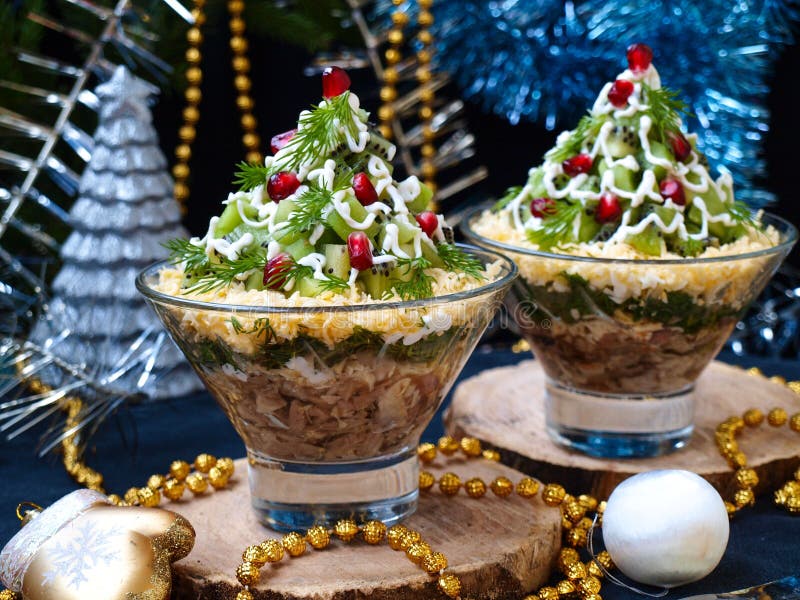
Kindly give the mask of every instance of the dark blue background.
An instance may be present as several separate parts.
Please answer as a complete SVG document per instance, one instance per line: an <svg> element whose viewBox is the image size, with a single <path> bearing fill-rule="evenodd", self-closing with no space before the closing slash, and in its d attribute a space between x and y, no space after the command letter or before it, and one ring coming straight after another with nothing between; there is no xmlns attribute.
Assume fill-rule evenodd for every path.
<svg viewBox="0 0 800 600"><path fill-rule="evenodd" d="M207 393L163 403L134 407L115 421L110 421L92 441L87 462L105 475L107 490L121 493L132 485L142 485L150 474L165 471L170 461L180 457L190 461L200 452L239 457L244 455L244 448L226 418ZM723 561L713 574L700 582L671 592L669 598L679 598L692 594L727 591L757 584L800 572L800 516L792 516L774 506L768 495L758 501L755 508L745 510L733 520L729 546ZM38 439L38 431L9 442L0 442L0 543L4 544L16 531L17 522L13 512L20 501L31 501L46 506L76 487L55 455L43 460L34 457ZM462 374L462 379L487 368L514 363L530 355L480 349L471 358ZM747 360L742 366L760 366L768 375L779 374L789 378L800 378L800 366L795 362ZM605 584L601 595L608 600L635 597L631 592ZM425 433L425 440L435 441L443 432L440 413ZM130 432L132 423L137 433L125 446L119 430ZM725 355L722 359L742 364L742 359ZM747 398L742 398L742 407L747 407ZM570 490L570 481L562 481L565 486Z"/></svg>

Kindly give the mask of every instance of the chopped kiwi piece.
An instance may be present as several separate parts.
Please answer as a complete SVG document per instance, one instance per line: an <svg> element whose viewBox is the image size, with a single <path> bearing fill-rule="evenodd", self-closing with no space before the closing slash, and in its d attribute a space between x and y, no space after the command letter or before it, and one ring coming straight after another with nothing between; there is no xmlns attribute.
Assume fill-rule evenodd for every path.
<svg viewBox="0 0 800 600"><path fill-rule="evenodd" d="M418 213L426 210L433 196L433 191L429 186L422 182L420 182L420 194L413 200L406 204L409 210L414 213Z"/></svg>
<svg viewBox="0 0 800 600"><path fill-rule="evenodd" d="M335 231L342 241L346 241L349 234L355 231L339 214L336 210L332 210L327 217L326 221L327 225ZM362 223L368 214L367 210L353 197L347 197L344 201L350 208L350 217L354 220ZM382 229L378 224L374 223L364 231L371 239Z"/></svg>
<svg viewBox="0 0 800 600"><path fill-rule="evenodd" d="M245 290L263 290L264 286L263 282L264 276L263 272L259 271L254 271L245 281Z"/></svg>
<svg viewBox="0 0 800 600"><path fill-rule="evenodd" d="M601 230L602 226L594 217L594 210L588 208L581 213L580 224L577 241L581 243L585 242L589 242L593 240Z"/></svg>
<svg viewBox="0 0 800 600"><path fill-rule="evenodd" d="M661 181L667 174L666 168L660 165L656 165L647 160L643 151L637 155L637 159L642 168L652 170L655 176L657 181ZM669 161L671 163L674 159L671 153L664 144L657 141L652 140L649 142L650 148L650 153L655 157Z"/></svg>
<svg viewBox="0 0 800 600"><path fill-rule="evenodd" d="M233 201L227 205L220 216L215 228L214 233L215 237L222 237L230 233L238 226L243 223L241 216L239 213L237 201Z"/></svg>
<svg viewBox="0 0 800 600"><path fill-rule="evenodd" d="M612 158L619 158L636 153L641 144L637 133L638 125L634 125L633 121L621 119L617 123L613 128L607 138L606 143L609 152Z"/></svg>
<svg viewBox="0 0 800 600"><path fill-rule="evenodd" d="M431 267L441 268L445 268L445 264L439 255L437 251L426 243L427 242L422 241L421 244L422 256L431 262Z"/></svg>
<svg viewBox="0 0 800 600"><path fill-rule="evenodd" d="M285 246L284 249L296 262L307 256L315 251L314 245L310 243L308 239L302 238L294 242Z"/></svg>
<svg viewBox="0 0 800 600"><path fill-rule="evenodd" d="M613 168L615 186L623 190L632 192L636 190L637 186L634 180L634 173L622 165L615 165Z"/></svg>
<svg viewBox="0 0 800 600"><path fill-rule="evenodd" d="M345 280L349 278L350 270L350 264L349 257L346 245L338 244L325 244L323 250L326 261L324 271L326 275L331 275Z"/></svg>
<svg viewBox="0 0 800 600"><path fill-rule="evenodd" d="M278 223L284 222L288 220L291 213L297 208L297 203L290 199L284 199L278 203L278 206L275 213L275 222Z"/></svg>
<svg viewBox="0 0 800 600"><path fill-rule="evenodd" d="M706 246L706 245L702 240L690 239L681 239L676 234L666 239L668 249L673 252L685 257L693 257L697 256L703 252Z"/></svg>
<svg viewBox="0 0 800 600"><path fill-rule="evenodd" d="M534 198L547 196L547 191L544 182L544 171L540 168L536 168L530 175L528 182L531 187L531 194Z"/></svg>
<svg viewBox="0 0 800 600"><path fill-rule="evenodd" d="M382 299L386 293L390 291L394 284L392 274L392 268L391 263L380 263L372 266L371 269L361 271L358 276L358 280L363 283L367 292L373 299Z"/></svg>
<svg viewBox="0 0 800 600"><path fill-rule="evenodd" d="M324 289L323 282L320 280L313 277L301 277L297 283L297 290L301 296L308 297L317 297Z"/></svg>
<svg viewBox="0 0 800 600"><path fill-rule="evenodd" d="M648 224L642 232L635 234L627 235L626 242L641 252L651 256L660 256L663 252L664 242L659 229L652 224Z"/></svg>

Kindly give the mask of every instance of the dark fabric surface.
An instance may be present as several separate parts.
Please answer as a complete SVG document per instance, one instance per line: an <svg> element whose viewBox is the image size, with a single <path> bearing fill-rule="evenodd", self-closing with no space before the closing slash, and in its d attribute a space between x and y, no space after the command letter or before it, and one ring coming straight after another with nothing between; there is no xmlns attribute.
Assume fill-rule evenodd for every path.
<svg viewBox="0 0 800 600"><path fill-rule="evenodd" d="M207 393L153 405L134 407L108 423L92 441L88 463L105 474L108 489L121 493L133 484L142 485L150 474L164 471L171 460L178 458L190 460L198 453L205 451L220 456L242 457L245 449L226 419ZM727 553L717 570L701 582L671 591L669 598L678 598L693 594L726 591L800 573L800 516L794 517L778 509L765 496L754 509L748 509L734 519ZM56 456L41 460L34 457L39 433L29 433L9 442L0 442L0 543L4 544L15 532L18 526L13 512L20 501L31 501L46 506L76 487L63 469ZM470 359L461 377L468 377L484 369L515 363L529 355L479 349ZM738 358L725 355L721 359L745 366L758 366L769 375L779 374L789 378L800 378L800 367L795 363ZM636 597L631 592L606 584L601 595L608 600ZM432 441L442 434L441 412L425 433L424 439ZM747 398L742 398L742 406L747 406ZM501 500L485 499L487 503Z"/></svg>

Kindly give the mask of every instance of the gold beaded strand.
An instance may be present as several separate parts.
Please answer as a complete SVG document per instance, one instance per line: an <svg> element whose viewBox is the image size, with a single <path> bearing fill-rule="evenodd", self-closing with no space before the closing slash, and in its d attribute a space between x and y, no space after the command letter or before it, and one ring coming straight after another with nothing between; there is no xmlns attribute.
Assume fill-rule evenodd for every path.
<svg viewBox="0 0 800 600"><path fill-rule="evenodd" d="M383 85L380 91L380 97L383 103L378 109L379 129L382 136L388 140L394 138L393 121L395 117L394 103L397 97L397 91L396 86L399 79L397 65L402 58L402 47L404 40L403 30L408 21L408 15L401 7L405 0L391 0L396 8L391 14L392 25L387 35L389 45L384 54L387 66L383 72Z"/></svg>
<svg viewBox="0 0 800 600"><path fill-rule="evenodd" d="M433 0L418 0L419 10L417 20L419 27L417 39L421 45L416 55L418 63L415 75L420 87L420 107L418 113L421 122L423 135L423 143L421 147L421 154L420 173L426 185L436 192L435 178L436 174L436 168L433 159L436 153L436 149L434 144L435 134L431 126L434 113L434 92L431 83L432 76L430 64L432 59L432 43L433 39L430 29L434 22L434 17L430 10L433 4ZM437 207L432 200L430 209L436 211Z"/></svg>
<svg viewBox="0 0 800 600"><path fill-rule="evenodd" d="M201 61L202 57L201 49L203 40L201 28L206 23L206 16L204 10L205 0L193 0L192 15L195 23L186 31L186 38L188 46L185 55L188 65L185 75L187 83L187 87L184 93L186 102L182 115L183 121L178 133L179 143L175 149L176 162L172 170L174 181L174 196L181 208L182 213L186 214L186 202L190 194L188 183L190 172L189 162L192 154L191 148L196 136L196 125L200 118L199 106L202 99L202 94L200 86L202 79Z"/></svg>
<svg viewBox="0 0 800 600"><path fill-rule="evenodd" d="M250 94L252 83L248 74L250 69L250 63L247 56L248 44L245 34L246 26L243 15L245 5L243 0L229 0L226 5L230 16L229 27L231 35L230 46L233 53L232 66L235 74L233 83L237 93L236 105L240 113L240 122L243 132L242 140L246 153L246 162L262 164L263 160L263 155L259 149L261 143L259 135L256 133L257 121L253 113L254 107L254 100Z"/></svg>

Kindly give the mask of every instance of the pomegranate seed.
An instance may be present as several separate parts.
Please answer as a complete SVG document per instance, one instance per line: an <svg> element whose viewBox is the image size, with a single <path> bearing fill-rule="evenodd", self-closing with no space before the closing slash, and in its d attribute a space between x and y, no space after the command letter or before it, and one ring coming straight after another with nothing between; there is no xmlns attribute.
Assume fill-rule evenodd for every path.
<svg viewBox="0 0 800 600"><path fill-rule="evenodd" d="M629 69L635 74L640 74L647 70L652 63L653 53L652 49L648 45L641 43L631 44L627 49L627 58Z"/></svg>
<svg viewBox="0 0 800 600"><path fill-rule="evenodd" d="M350 89L351 81L345 70L339 67L333 66L324 69L322 76L323 98L329 99L340 95Z"/></svg>
<svg viewBox="0 0 800 600"><path fill-rule="evenodd" d="M287 171L282 171L272 175L269 179L267 186L267 191L269 196L273 201L278 202L286 198L295 192L300 185L300 182L295 173Z"/></svg>
<svg viewBox="0 0 800 600"><path fill-rule="evenodd" d="M428 237L432 238L434 233L439 225L438 217L431 211L424 211L415 216L417 222L424 233L428 235Z"/></svg>
<svg viewBox="0 0 800 600"><path fill-rule="evenodd" d="M271 138L270 146L273 154L275 154L281 149L293 138L297 131L297 129L292 129L285 132L276 135Z"/></svg>
<svg viewBox="0 0 800 600"><path fill-rule="evenodd" d="M282 288L286 281L285 273L291 268L293 260L287 253L279 253L267 262L264 269L263 282L264 286L269 289L273 289L277 290Z"/></svg>
<svg viewBox="0 0 800 600"><path fill-rule="evenodd" d="M564 173L571 177L575 176L582 173L588 173L592 166L593 162L591 157L587 154L579 154L562 162L562 166Z"/></svg>
<svg viewBox="0 0 800 600"><path fill-rule="evenodd" d="M692 149L691 145L687 139L679 132L668 132L667 137L674 155L678 161L683 162L690 156Z"/></svg>
<svg viewBox="0 0 800 600"><path fill-rule="evenodd" d="M609 223L617 220L621 217L622 209L619 200L615 195L609 192L605 192L601 196L595 211L595 219L600 223Z"/></svg>
<svg viewBox="0 0 800 600"><path fill-rule="evenodd" d="M353 177L352 186L357 200L364 206L370 205L378 200L378 195L372 183L366 173L360 172Z"/></svg>
<svg viewBox="0 0 800 600"><path fill-rule="evenodd" d="M634 86L632 82L624 79L617 79L612 85L607 95L609 100L613 106L620 108L626 106L628 102L628 99L634 90Z"/></svg>
<svg viewBox="0 0 800 600"><path fill-rule="evenodd" d="M533 216L541 219L555 212L555 203L552 199L545 197L538 198L535 198L531 201L530 210Z"/></svg>
<svg viewBox="0 0 800 600"><path fill-rule="evenodd" d="M368 237L364 232L358 231L354 231L349 234L347 240L347 246L350 263L352 267L360 271L367 270L373 266L373 259Z"/></svg>
<svg viewBox="0 0 800 600"><path fill-rule="evenodd" d="M661 196L666 200L669 199L675 204L682 206L686 205L686 200L684 188L680 182L672 178L668 178L661 181L659 188Z"/></svg>

